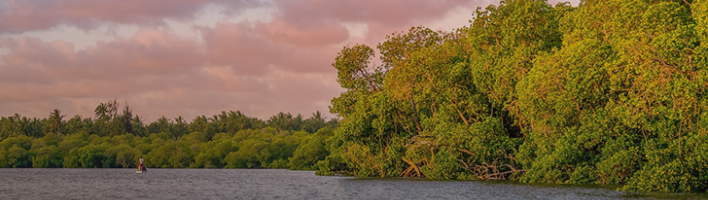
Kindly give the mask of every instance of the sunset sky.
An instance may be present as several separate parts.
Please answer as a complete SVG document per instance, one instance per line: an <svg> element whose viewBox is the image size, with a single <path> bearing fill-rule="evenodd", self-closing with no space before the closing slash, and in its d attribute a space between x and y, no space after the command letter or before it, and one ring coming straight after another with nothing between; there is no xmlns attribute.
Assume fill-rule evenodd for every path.
<svg viewBox="0 0 708 200"><path fill-rule="evenodd" d="M22 116L46 118L55 107L69 118L77 114L93 118L93 111L99 103L115 99L123 105L126 101L136 114L150 122L162 116L169 118L181 116L190 121L197 115L210 116L224 111L239 110L248 115L265 119L281 111L308 116L319 110L331 117L328 107L331 99L343 91L336 81L336 71L331 65L337 53L343 46L361 43L373 46L383 41L386 35L396 31L405 31L414 26L425 26L435 30L449 31L469 24L476 7L498 4L498 0L286 0L277 1L257 0L224 1L216 0L128 0L110 1L80 0L46 1L0 0L0 116L9 116L19 112ZM563 0L550 0L551 5Z"/></svg>

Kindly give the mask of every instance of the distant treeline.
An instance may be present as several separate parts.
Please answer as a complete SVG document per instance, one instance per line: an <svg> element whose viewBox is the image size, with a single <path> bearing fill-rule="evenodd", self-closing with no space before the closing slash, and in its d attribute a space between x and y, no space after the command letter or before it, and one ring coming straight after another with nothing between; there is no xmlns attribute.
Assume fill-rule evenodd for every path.
<svg viewBox="0 0 708 200"><path fill-rule="evenodd" d="M148 167L175 168L282 168L315 170L315 163L329 154L323 141L331 136L338 123L336 119L326 120L319 111L305 120L300 114L294 117L288 113L278 113L265 121L236 112L226 112L210 117L200 116L187 123L181 116L171 120L163 117L149 124L144 124L142 119L132 114L132 110L127 106L122 108L115 100L97 106L94 117L84 118L77 115L67 121L58 109L50 113L49 117L44 119L22 117L18 114L13 116L0 118L0 167L71 168L119 168L136 167L138 158L143 157Z"/></svg>
<svg viewBox="0 0 708 200"><path fill-rule="evenodd" d="M359 176L399 176L470 180L511 179L529 183L620 184L628 191L703 192L708 191L708 0L584 0L576 8L565 2L553 6L542 0L507 0L475 11L471 25L449 33L434 32L424 27L415 27L406 33L394 33L377 46L381 62L373 65L375 51L367 45L346 46L339 53L333 65L338 71L338 81L347 91L332 100L331 112L342 116L341 125L328 143L329 156L319 164L319 174L349 173Z"/></svg>

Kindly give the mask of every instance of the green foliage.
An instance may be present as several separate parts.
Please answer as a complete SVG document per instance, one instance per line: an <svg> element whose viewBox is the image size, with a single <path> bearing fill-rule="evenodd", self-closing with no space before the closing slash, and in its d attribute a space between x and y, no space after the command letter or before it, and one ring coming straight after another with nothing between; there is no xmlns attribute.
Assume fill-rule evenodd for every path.
<svg viewBox="0 0 708 200"><path fill-rule="evenodd" d="M599 1L587 3L564 17L564 44L561 49L537 58L533 69L517 88L520 92L520 101L530 129L517 157L529 171L522 180L528 182L627 184L624 190L673 192L706 191L700 179L701 174L698 168L688 169L687 161L700 152L691 151L689 147L701 146L703 142L687 142L687 139L701 134L701 126L695 123L705 107L702 103L705 84L696 79L706 66L694 62L695 50L699 45L689 7L682 3L662 1L655 2L637 1Z"/></svg>
<svg viewBox="0 0 708 200"><path fill-rule="evenodd" d="M341 125L327 142L329 155L319 163L318 175L353 174L359 176L410 176L437 179L513 179L530 183L619 184L629 191L698 192L708 191L706 158L708 117L708 67L708 1L629 0L584 1L576 8L565 2L553 6L542 0L511 0L476 10L470 25L449 33L435 32L423 27L413 27L406 33L393 33L377 46L383 63L379 66L369 66L374 51L365 46L345 47L338 55L333 66L338 70L340 84L348 90L333 99L330 111L343 117Z"/></svg>
<svg viewBox="0 0 708 200"><path fill-rule="evenodd" d="M313 135L295 150L292 157L289 162L289 169L294 170L313 170L318 169L316 165L319 160L324 160L327 155L329 155L329 152L326 148L326 139L332 135L333 135L333 131L330 129L322 129Z"/></svg>
<svg viewBox="0 0 708 200"><path fill-rule="evenodd" d="M249 117L238 111L223 112L212 117L198 116L191 123L178 116L173 120L163 117L147 125L126 106L119 112L120 108L116 100L98 105L95 118L84 118L76 116L66 121L60 111L55 109L47 119L27 119L18 115L0 118L0 167L7 168L25 167L46 168L134 168L140 158L144 158L147 167L166 168L288 168L304 170L318 170L316 162L322 160L330 153L326 149L326 141L333 135L332 130L338 126L338 119L327 120L319 111L306 119L299 115L294 117L289 113L278 113L266 122L257 118ZM41 127L30 126L35 122ZM41 131L34 134L35 128Z"/></svg>
<svg viewBox="0 0 708 200"><path fill-rule="evenodd" d="M522 171L513 155L523 140L519 103L515 88L517 84L533 66L533 60L539 55L561 45L561 35L558 31L559 18L571 10L566 6L551 7L543 1L504 1L498 6L491 6L477 11L475 21L471 27L465 27L451 33L436 32L424 27L413 27L406 33L397 33L387 36L387 40L377 46L381 54L382 66L367 67L376 71L378 76L372 76L378 87L363 90L343 85L348 90L332 101L331 111L344 117L340 128L335 131L337 141L330 141L342 145L337 150L330 150L330 155L320 164L320 174L330 174L324 168L333 173L350 172L358 176L413 176L440 179L505 179L517 177ZM333 66L341 72L342 64L338 58ZM349 55L350 49L346 48L339 55Z"/></svg>
<svg viewBox="0 0 708 200"><path fill-rule="evenodd" d="M531 183L596 184L620 184L625 191L708 192L708 49L708 0L587 0L575 8L564 2L553 6L544 0L508 0L475 11L470 25L448 33L418 27L389 35L377 47L382 64L372 62L377 51L366 45L345 46L337 55L332 65L338 72L337 80L346 91L331 100L330 111L340 117L327 122L318 111L308 119L281 112L265 121L232 111L210 117L200 116L189 122L180 117L174 119L162 118L147 125L127 107L122 110L116 101L99 104L95 118L73 117L67 121L59 110L53 110L47 119L26 118L18 115L0 118L0 167L134 167L135 160L144 156L149 167L248 168L287 168L301 170L316 170L318 175L353 175L363 177L425 177L434 179L483 180L514 180Z"/></svg>
<svg viewBox="0 0 708 200"><path fill-rule="evenodd" d="M457 156L447 151L447 149L440 149L431 159L421 170L428 178L433 179L447 180L454 179L458 179L459 174L460 176L461 166L457 160ZM459 177L460 179L464 179L464 177Z"/></svg>

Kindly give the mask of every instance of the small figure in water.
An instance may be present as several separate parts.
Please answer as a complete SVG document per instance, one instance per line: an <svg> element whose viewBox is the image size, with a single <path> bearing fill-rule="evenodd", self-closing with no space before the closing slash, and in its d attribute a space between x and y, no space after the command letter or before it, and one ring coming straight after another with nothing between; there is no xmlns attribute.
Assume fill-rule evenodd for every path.
<svg viewBox="0 0 708 200"><path fill-rule="evenodd" d="M146 171L146 167L144 165L144 161L142 157L139 159L139 161L138 170L141 171Z"/></svg>

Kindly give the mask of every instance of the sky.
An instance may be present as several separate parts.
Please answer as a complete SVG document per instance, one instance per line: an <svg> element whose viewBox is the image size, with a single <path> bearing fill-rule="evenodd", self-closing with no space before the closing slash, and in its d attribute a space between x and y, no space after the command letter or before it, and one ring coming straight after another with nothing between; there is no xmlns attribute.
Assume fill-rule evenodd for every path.
<svg viewBox="0 0 708 200"><path fill-rule="evenodd" d="M318 110L330 117L335 117L329 111L330 100L344 91L336 81L336 71L331 65L337 53L346 45L365 44L373 47L391 33L405 31L414 26L422 26L441 31L450 31L468 25L476 8L499 3L499 0L227 0L131 0L109 1L83 0L0 0L0 116L9 116L18 113L22 116L46 118L53 109L58 109L69 118L74 116L93 117L94 110L99 103L116 100L122 105L129 105L134 114L149 122L161 117L174 118L181 116L188 120L201 115L211 116L222 111L238 110L249 116L265 119L282 111L307 117ZM552 5L565 0L549 0ZM578 0L570 2L577 7Z"/></svg>

